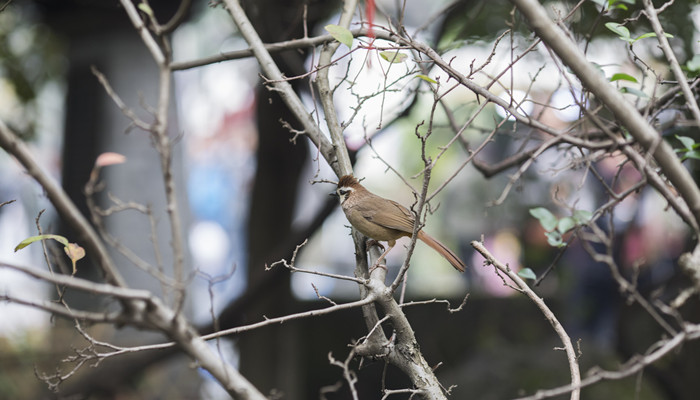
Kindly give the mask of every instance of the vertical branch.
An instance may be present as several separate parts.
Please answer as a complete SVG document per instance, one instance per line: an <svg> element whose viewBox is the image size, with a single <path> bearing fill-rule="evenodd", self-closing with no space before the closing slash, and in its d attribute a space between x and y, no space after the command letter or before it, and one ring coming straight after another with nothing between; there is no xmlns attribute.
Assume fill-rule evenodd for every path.
<svg viewBox="0 0 700 400"><path fill-rule="evenodd" d="M176 302L178 311L182 306L185 298L183 281L184 277L184 252L182 234L183 230L178 205L175 182L172 169L172 142L168 134L168 112L171 96L172 79L171 75L172 71L170 67L171 55L167 40L160 38L160 45L148 30L132 2L128 0L121 0L122 5L125 9L129 18L141 37L144 43L150 52L159 69L159 84L158 103L156 109L155 122L151 127L150 132L153 136L160 159L161 168L165 188L166 208L171 227L171 244L174 253L173 268L175 280L183 286L177 288Z"/></svg>
<svg viewBox="0 0 700 400"><path fill-rule="evenodd" d="M159 42L150 34L131 1L123 0L121 2L143 41L151 53L159 69L159 83L158 104L156 109L155 122L149 129L159 155L165 188L166 205L171 227L171 244L174 254L174 276L180 286L175 297L175 309L171 310L154 297L150 299L145 317L151 324L171 337L189 355L218 380L231 396L237 398L262 400L266 398L234 368L219 356L197 333L181 312L185 297L184 274L184 253L182 236L182 225L177 200L175 183L172 169L173 143L168 134L168 112L171 96L171 53L168 42L165 38L159 36ZM150 15L156 25L154 17Z"/></svg>
<svg viewBox="0 0 700 400"><path fill-rule="evenodd" d="M387 355L388 361L404 372L410 379L416 389L427 399L447 399L439 382L432 369L423 356L411 326L400 306L393 297L393 292L378 279L371 279L366 285L370 292L377 294L377 302L386 315L390 317L395 331L395 345Z"/></svg>
<svg viewBox="0 0 700 400"><path fill-rule="evenodd" d="M437 102L433 102L428 131L425 135L421 135L419 131L420 124L416 127L415 134L421 142L421 155L425 166L422 172L423 176L423 183L421 191L417 198L417 202L414 210L416 217L414 222L413 231L411 235L411 240L407 251L406 258L397 276L391 286L391 292L395 291L403 280L407 272L410 265L410 261L418 239L418 232L423 228L423 212L426 202L427 194L433 165L430 157L426 155L426 149L427 139L432 131L432 124L434 120L434 113Z"/></svg>
<svg viewBox="0 0 700 400"><path fill-rule="evenodd" d="M184 248L182 236L183 230L177 199L176 186L172 168L172 141L167 132L168 109L170 101L172 83L171 76L171 71L167 63L159 66L160 88L156 120L153 133L156 138L165 188L166 202L166 207L171 227L171 244L174 251L174 278L182 286L177 289L176 303L179 310L182 306L185 298L184 291Z"/></svg>
<svg viewBox="0 0 700 400"><path fill-rule="evenodd" d="M646 15L651 24L661 48L667 59L686 100L686 103L694 118L697 126L700 122L700 109L693 93L687 81L687 77L682 70L680 65L669 43L662 26L658 18L657 12L650 0L643 0L644 7Z"/></svg>
<svg viewBox="0 0 700 400"><path fill-rule="evenodd" d="M329 80L329 72L333 56L341 43L335 41L325 45L319 57L319 67L315 83L324 112L325 119L330 133L334 149L338 160L340 172L339 176L352 174L352 166L344 139L342 127L338 121ZM344 0L338 25L348 29L357 5L357 0Z"/></svg>

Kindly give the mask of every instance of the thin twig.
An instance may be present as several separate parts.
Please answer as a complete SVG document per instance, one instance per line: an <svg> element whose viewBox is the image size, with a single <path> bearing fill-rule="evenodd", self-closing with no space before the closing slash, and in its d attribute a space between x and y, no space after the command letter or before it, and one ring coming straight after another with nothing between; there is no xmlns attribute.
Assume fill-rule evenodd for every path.
<svg viewBox="0 0 700 400"><path fill-rule="evenodd" d="M695 120L696 126L700 126L700 111L695 96L690 87L687 81L687 76L683 71L669 43L663 28L659 20L657 12L651 0L643 0L644 10L645 14L649 20L653 29L656 34L656 38L675 76L685 98L687 105ZM674 2L672 0L662 7L664 8ZM660 8L659 12L663 11Z"/></svg>

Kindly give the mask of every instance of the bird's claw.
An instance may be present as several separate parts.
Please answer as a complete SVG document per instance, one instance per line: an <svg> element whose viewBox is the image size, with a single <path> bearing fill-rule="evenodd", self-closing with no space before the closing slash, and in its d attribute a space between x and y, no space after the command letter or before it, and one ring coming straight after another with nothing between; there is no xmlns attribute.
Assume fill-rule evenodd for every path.
<svg viewBox="0 0 700 400"><path fill-rule="evenodd" d="M378 241L374 239L368 239L366 243L367 247L376 246L380 247L382 252L386 251L385 250L385 247Z"/></svg>

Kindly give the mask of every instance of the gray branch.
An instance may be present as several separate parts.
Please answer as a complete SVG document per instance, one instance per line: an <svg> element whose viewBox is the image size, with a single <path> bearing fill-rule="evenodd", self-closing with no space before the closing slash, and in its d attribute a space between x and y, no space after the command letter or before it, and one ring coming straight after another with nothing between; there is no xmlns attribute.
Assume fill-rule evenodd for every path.
<svg viewBox="0 0 700 400"><path fill-rule="evenodd" d="M542 5L537 0L510 0L526 18L537 35L576 75L585 87L593 93L599 101L606 105L613 113L617 119L644 148L647 152L651 153L665 175L678 191L680 195L688 206L696 222L695 227L697 235L697 227L700 222L700 190L689 172L681 163L669 144L664 141L661 137L630 102L588 61L583 53L575 43L550 19Z"/></svg>
<svg viewBox="0 0 700 400"><path fill-rule="evenodd" d="M303 103L274 61L256 31L247 17L238 0L224 0L226 7L240 32L251 48L266 78L271 81L272 86L303 126L305 135L311 140L334 171L340 176L341 172L336 154L330 142L323 133L314 119L307 111Z"/></svg>

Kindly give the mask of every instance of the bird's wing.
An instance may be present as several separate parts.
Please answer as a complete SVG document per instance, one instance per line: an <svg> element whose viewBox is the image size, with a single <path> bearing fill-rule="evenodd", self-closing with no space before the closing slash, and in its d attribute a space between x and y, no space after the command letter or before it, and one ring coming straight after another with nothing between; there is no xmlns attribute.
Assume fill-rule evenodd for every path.
<svg viewBox="0 0 700 400"><path fill-rule="evenodd" d="M413 232L414 220L414 216L408 209L396 202L374 195L373 201L365 204L372 203L372 208L358 207L358 211L362 212L363 217L372 222L390 229L395 229L410 234Z"/></svg>

